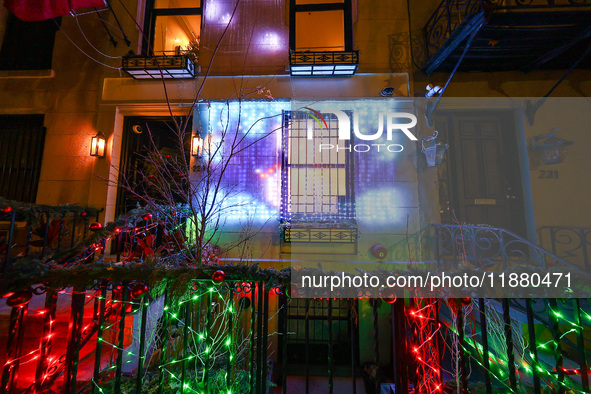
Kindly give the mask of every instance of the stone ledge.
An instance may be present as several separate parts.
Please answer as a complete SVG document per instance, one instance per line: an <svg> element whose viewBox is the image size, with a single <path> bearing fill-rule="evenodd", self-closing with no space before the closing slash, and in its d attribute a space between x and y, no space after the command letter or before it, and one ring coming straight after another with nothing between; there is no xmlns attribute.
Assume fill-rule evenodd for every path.
<svg viewBox="0 0 591 394"><path fill-rule="evenodd" d="M48 70L0 70L0 79L8 79L37 78L55 78L55 73L53 69Z"/></svg>

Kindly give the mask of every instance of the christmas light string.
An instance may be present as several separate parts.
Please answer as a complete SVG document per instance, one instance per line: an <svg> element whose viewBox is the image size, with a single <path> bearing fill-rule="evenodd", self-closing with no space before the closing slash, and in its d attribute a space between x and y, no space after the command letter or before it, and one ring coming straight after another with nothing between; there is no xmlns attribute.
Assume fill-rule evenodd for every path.
<svg viewBox="0 0 591 394"><path fill-rule="evenodd" d="M416 367L415 371L416 375L423 378L418 380L418 386L415 388L416 392L440 392L442 387L442 376L440 376L439 350L437 344L433 344L432 340L438 333L441 326L436 321L437 305L438 301L425 299L416 300L415 298L416 309L407 309L406 315L408 320L414 323L415 331L414 344L411 345ZM420 306L421 301L425 303L425 306ZM424 346L429 343L432 346ZM432 329L435 325L435 330Z"/></svg>
<svg viewBox="0 0 591 394"><path fill-rule="evenodd" d="M204 354L226 353L233 363L237 360L232 349L235 344L233 340L235 328L242 328L236 326L232 327L228 327L227 315L236 312L234 307L235 301L233 288L227 293L232 295L231 300L229 300L224 297L218 297L215 301L211 300L206 301L222 306L217 313L211 315L213 320L211 326L218 327L217 332L209 332L211 345L204 345L207 336L207 332L199 331L195 330L190 327L189 332L192 336L194 343L191 347L192 353L184 358L174 358L159 367L165 371L177 381L181 381L177 374L166 367L173 365L177 365L183 362L198 359L200 364L203 366L205 359ZM213 295L218 296L220 294L219 290L211 287L205 290L178 301L175 306L163 310L163 313L167 313L169 317L177 321L179 326L184 326L185 322L183 318L179 317L177 310L180 310L181 306L187 302L194 302L205 296ZM249 342L250 338L243 338L238 347ZM121 351L123 350L103 339L98 339ZM127 351L125 355L130 356L139 357L134 352ZM110 365L105 370L114 369L116 365ZM188 385L186 388L192 391L196 391ZM203 321L199 323L202 328L205 325ZM231 393L231 386L227 391ZM136 360L128 360L127 363L131 362ZM240 315L242 308L239 308Z"/></svg>

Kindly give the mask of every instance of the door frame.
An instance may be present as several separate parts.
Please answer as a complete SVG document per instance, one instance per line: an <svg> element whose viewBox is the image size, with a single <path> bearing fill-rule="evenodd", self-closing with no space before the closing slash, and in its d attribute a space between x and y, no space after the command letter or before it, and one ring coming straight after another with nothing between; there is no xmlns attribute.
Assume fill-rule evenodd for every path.
<svg viewBox="0 0 591 394"><path fill-rule="evenodd" d="M125 198L125 190L120 186L122 176L127 170L131 154L130 149L130 145L132 142L131 128L136 124L143 122L148 122L152 121L161 122L172 121L172 116L163 116L159 114L155 114L153 115L126 115L123 120L123 123L121 139L121 145L119 159L119 167L117 185L116 199L115 212L118 216L122 214L121 210L124 205L123 198ZM188 115L174 115L175 117Z"/></svg>
<svg viewBox="0 0 591 394"><path fill-rule="evenodd" d="M113 168L109 173L107 193L107 201L105 209L105 222L113 221L116 217L115 213L117 209L117 199L119 187L118 183L119 179L119 171L121 164L122 143L125 118L130 117L161 117L180 116L187 116L190 112L188 106L180 104L172 104L169 106L165 104L145 104L143 105L133 104L115 106L114 112L109 114L103 119L100 122L104 130L112 129L112 141L111 154L111 162L109 165Z"/></svg>
<svg viewBox="0 0 591 394"><path fill-rule="evenodd" d="M533 243L537 243L537 239L531 184L531 179L529 169L529 152L525 130L524 109L524 105L520 101L516 101L504 99L493 98L489 100L483 99L475 104L474 98L448 98L441 102L435 115L441 114L446 115L450 113L465 113L486 111L492 114L497 113L505 113L512 122L517 154L516 162L519 166L519 172L521 179L521 190L523 205L524 219L524 228L526 239ZM445 201L442 201L442 196L440 193L439 200L441 210L445 209ZM449 152L444 159L451 163ZM437 177L441 183L441 170L438 169L439 173ZM445 222L442 220L440 213L440 222Z"/></svg>

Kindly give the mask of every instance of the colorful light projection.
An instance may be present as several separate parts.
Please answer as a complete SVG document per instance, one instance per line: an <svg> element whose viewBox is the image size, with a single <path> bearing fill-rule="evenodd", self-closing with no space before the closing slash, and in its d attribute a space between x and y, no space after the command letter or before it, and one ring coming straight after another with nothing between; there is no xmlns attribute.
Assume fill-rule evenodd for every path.
<svg viewBox="0 0 591 394"><path fill-rule="evenodd" d="M227 25L229 24L231 19L235 20L236 16L232 17L232 12L234 7L231 3L217 2L209 2L205 8L205 17L208 23L212 23L216 24Z"/></svg>
<svg viewBox="0 0 591 394"><path fill-rule="evenodd" d="M262 49L274 52L280 50L286 50L286 47L283 41L281 36L276 32L272 31L267 31L259 35L258 42L259 48Z"/></svg>
<svg viewBox="0 0 591 394"><path fill-rule="evenodd" d="M281 117L282 111L291 109L288 101L253 101L243 102L233 101L231 102L212 102L209 107L209 123L210 130L214 135L226 130L230 131L235 130L239 119L240 120L239 129L241 133L256 134L267 134L274 130L280 131L281 127Z"/></svg>
<svg viewBox="0 0 591 394"><path fill-rule="evenodd" d="M398 225L406 223L406 215L408 211L400 207L400 201L407 200L400 195L404 191L398 187L394 187L378 189L373 189L366 186L367 191L359 195L356 201L356 209L357 219L368 223L368 224L381 226L386 225Z"/></svg>
<svg viewBox="0 0 591 394"><path fill-rule="evenodd" d="M207 126L213 144L217 144L224 137L225 145L214 162L221 163L227 156L232 137L238 133L238 142L235 155L231 160L223 181L225 188L232 191L222 196L221 210L224 214L224 220L229 224L242 223L250 219L261 222L278 219L278 210L281 200L280 191L279 162L281 143L282 112L289 109L289 102L281 101L259 101L241 102L212 102L207 109Z"/></svg>
<svg viewBox="0 0 591 394"><path fill-rule="evenodd" d="M281 152L282 115L283 111L302 109L307 105L321 112L336 108L358 115L359 129L366 134L374 134L378 126L377 121L380 114L395 111L404 112L405 102L381 99L377 100L328 101L312 103L280 101L214 102L202 110L208 111L205 117L206 127L214 144L222 140L222 136L226 133L225 141L229 141L228 137L236 132L241 135L240 149L244 148L232 159L230 168L224 176L224 183L232 186L235 196L226 198L228 211L232 205L232 213L228 215L227 222L241 221L254 216L258 220L268 220L277 218L277 211L281 203L281 189L279 171ZM368 152L354 152L355 189L356 203L340 207L353 212L346 217L353 217L371 224L384 225L398 225L406 221L406 210L400 210L400 201L408 201L405 190L413 185L408 182L396 183L392 172L404 154L416 152L416 144L401 134L401 139L405 139L405 148L413 152L397 153L374 149ZM385 143L385 132L383 138L372 143ZM217 160L223 160L223 153Z"/></svg>

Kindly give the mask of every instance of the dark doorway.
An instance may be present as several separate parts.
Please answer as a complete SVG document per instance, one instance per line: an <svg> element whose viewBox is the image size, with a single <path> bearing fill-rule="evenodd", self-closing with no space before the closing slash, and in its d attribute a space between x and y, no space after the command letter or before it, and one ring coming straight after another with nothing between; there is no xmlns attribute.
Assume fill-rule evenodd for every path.
<svg viewBox="0 0 591 394"><path fill-rule="evenodd" d="M288 301L283 299L285 324L288 333L287 342L283 348L286 352L285 358L287 371L291 375L305 375L307 370L311 376L328 376L329 357L332 353L332 372L333 376L348 377L353 376L359 364L358 334L357 307L355 300L345 299L311 299L293 298Z"/></svg>
<svg viewBox="0 0 591 394"><path fill-rule="evenodd" d="M472 111L468 112L443 112L435 119L435 126L443 140L447 140L450 146L440 170L440 195L442 222L452 224L463 223L475 225L489 225L506 229L514 232L521 236L525 236L525 218L520 167L513 113L508 111Z"/></svg>
<svg viewBox="0 0 591 394"><path fill-rule="evenodd" d="M145 205L144 200L134 194L151 197L157 200L162 199L161 193L152 186L150 180L156 170L153 163L145 158L152 152L158 151L162 156L174 161L181 151L175 124L170 117L125 117L122 139L121 159L118 194L117 199L117 215L121 215L130 210L136 208L138 204ZM183 183L180 173L170 171L170 182ZM176 118L178 125L187 125L190 131L191 118L180 117ZM174 202L183 203L183 197L177 193ZM133 193L120 185L128 185L133 188ZM187 139L186 144L190 144L189 138L192 133L186 132ZM189 154L189 149L184 149L185 154ZM162 203L168 203L164 199Z"/></svg>

